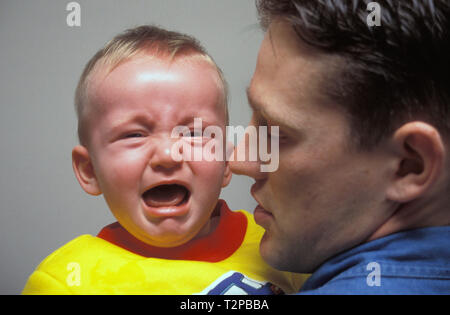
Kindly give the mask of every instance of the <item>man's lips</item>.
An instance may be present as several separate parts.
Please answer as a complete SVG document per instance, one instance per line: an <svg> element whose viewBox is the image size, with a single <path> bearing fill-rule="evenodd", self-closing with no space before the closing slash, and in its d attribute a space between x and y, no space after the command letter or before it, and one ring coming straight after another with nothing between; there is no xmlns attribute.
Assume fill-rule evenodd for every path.
<svg viewBox="0 0 450 315"><path fill-rule="evenodd" d="M255 222L259 225L267 229L268 227L269 221L272 221L274 218L271 212L268 211L261 206L259 204L254 210L254 214L253 212Z"/></svg>
<svg viewBox="0 0 450 315"><path fill-rule="evenodd" d="M266 209L264 207L259 200L256 194L256 190L258 189L258 184L254 184L251 188L251 194L258 204L256 208L254 210L254 218L256 223L264 227L268 225L268 221L273 220L274 218L272 213Z"/></svg>

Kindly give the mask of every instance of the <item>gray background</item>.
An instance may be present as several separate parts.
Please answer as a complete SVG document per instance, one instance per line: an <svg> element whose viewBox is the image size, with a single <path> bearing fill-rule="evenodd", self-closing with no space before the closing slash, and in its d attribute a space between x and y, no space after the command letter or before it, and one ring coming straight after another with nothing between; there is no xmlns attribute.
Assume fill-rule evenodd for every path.
<svg viewBox="0 0 450 315"><path fill-rule="evenodd" d="M71 149L76 143L76 120L73 105L74 89L85 63L104 43L123 30L142 24L153 23L172 30L181 31L195 36L203 43L225 73L230 85L230 125L247 125L250 118L245 91L255 67L257 51L263 36L257 25L256 9L253 0L133 0L125 1L113 0L77 1L81 6L81 27L68 27L66 23L66 5L71 1L53 0L0 0L0 142L1 146L0 181L1 210L0 215L0 294L19 294L32 271L48 254L72 239L82 234L95 234L104 226L115 221L102 197L92 197L83 192L76 180L71 167ZM234 176L230 186L223 191L222 197L228 201L230 208L252 210L256 205L249 194L251 180L241 176Z"/></svg>

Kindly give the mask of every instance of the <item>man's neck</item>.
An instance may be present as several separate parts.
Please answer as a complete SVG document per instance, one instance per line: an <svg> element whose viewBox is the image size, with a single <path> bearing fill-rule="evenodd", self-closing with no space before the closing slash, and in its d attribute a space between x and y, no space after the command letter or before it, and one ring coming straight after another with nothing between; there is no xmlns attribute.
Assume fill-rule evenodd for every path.
<svg viewBox="0 0 450 315"><path fill-rule="evenodd" d="M445 226L450 225L450 203L446 202L441 204L428 198L422 198L409 203L398 205L392 216L381 225L366 241L370 241L402 231L435 226Z"/></svg>

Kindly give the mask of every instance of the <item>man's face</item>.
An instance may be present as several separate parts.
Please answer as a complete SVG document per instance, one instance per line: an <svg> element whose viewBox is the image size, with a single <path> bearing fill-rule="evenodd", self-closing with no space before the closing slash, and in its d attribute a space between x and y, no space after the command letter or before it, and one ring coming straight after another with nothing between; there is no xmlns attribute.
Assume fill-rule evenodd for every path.
<svg viewBox="0 0 450 315"><path fill-rule="evenodd" d="M135 58L120 65L107 75L101 71L94 74L90 87L88 128L90 137L88 148L96 178L101 191L113 214L125 229L139 239L151 245L163 247L171 247L181 245L197 235L208 232L208 222L216 204L222 187L228 184L230 178L226 176L227 164L223 161L175 161L172 157L172 145L179 140L171 137L173 128L177 126L186 126L194 130L194 118L202 118L202 128L212 125L225 128L225 113L221 86L218 75L213 66L204 61L179 59L171 63L164 60L156 60L145 56ZM196 143L215 140L202 138L194 133ZM180 139L189 142L195 139Z"/></svg>
<svg viewBox="0 0 450 315"><path fill-rule="evenodd" d="M280 126L279 168L273 173L260 173L259 162L232 162L231 167L233 172L253 177L256 181L250 192L259 204L254 213L255 221L266 230L260 246L261 255L270 264L278 269L300 272L310 272L328 258L365 240L388 218L377 210L388 205L384 195L383 175L386 170L382 154L375 150L369 153L361 152L352 147L348 119L344 113L336 104L322 97L319 81L335 61L310 49L298 40L295 32L285 22L276 22L271 25L261 46L255 72L248 90L249 102L253 110L252 125Z"/></svg>

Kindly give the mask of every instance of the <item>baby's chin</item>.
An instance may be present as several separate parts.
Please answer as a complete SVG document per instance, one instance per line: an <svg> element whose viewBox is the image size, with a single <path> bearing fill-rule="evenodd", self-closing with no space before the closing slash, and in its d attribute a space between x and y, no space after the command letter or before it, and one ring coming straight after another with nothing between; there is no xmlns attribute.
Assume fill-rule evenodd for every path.
<svg viewBox="0 0 450 315"><path fill-rule="evenodd" d="M202 235L203 226L199 227L189 221L181 222L176 218L167 218L156 224L147 222L146 226L134 235L143 242L151 246L165 248L172 248L181 246L186 244ZM209 217L208 222L206 225L209 225Z"/></svg>
<svg viewBox="0 0 450 315"><path fill-rule="evenodd" d="M180 246L194 239L209 235L211 226L210 222L212 213L217 203L218 199L215 200L203 194L198 195L198 191L193 190L190 185L180 181L175 181L177 182L157 184L151 186L145 190L141 197L142 211L146 222L135 222L142 228L139 232L139 239L152 246L163 247L167 248Z"/></svg>

